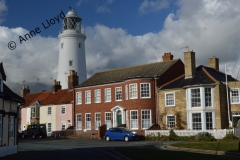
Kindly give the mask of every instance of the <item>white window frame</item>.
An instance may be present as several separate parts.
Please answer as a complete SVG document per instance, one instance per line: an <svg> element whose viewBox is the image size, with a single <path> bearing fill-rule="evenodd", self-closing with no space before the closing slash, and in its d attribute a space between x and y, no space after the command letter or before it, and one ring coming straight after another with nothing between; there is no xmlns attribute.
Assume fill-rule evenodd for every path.
<svg viewBox="0 0 240 160"><path fill-rule="evenodd" d="M40 107L38 105L36 108L36 118L39 118L40 116Z"/></svg>
<svg viewBox="0 0 240 160"><path fill-rule="evenodd" d="M176 126L176 116L172 114L168 114L167 116L166 114L166 125L168 129L174 129ZM173 121L169 121L168 117L174 117L174 123ZM170 126L172 125L173 122L174 124L174 126Z"/></svg>
<svg viewBox="0 0 240 160"><path fill-rule="evenodd" d="M129 84L129 98L132 99L137 99L138 97L138 90L137 83L133 83L135 84Z"/></svg>
<svg viewBox="0 0 240 160"><path fill-rule="evenodd" d="M111 114L113 113L109 112L105 112L105 124L107 125L107 129L111 128L111 117L112 115Z"/></svg>
<svg viewBox="0 0 240 160"><path fill-rule="evenodd" d="M166 92L165 95L165 106L175 106L175 92ZM173 101L173 104L167 104L171 101ZM169 98L168 95L173 95L173 97ZM168 103L168 101L169 101L169 102Z"/></svg>
<svg viewBox="0 0 240 160"><path fill-rule="evenodd" d="M87 130L91 130L91 113L85 113L85 129ZM86 116L89 115L88 117ZM89 120L90 118L90 122Z"/></svg>
<svg viewBox="0 0 240 160"><path fill-rule="evenodd" d="M31 118L36 118L36 107L31 107ZM33 111L34 111L34 112L33 113ZM33 117L33 115L34 115L34 116Z"/></svg>
<svg viewBox="0 0 240 160"><path fill-rule="evenodd" d="M213 102L212 89L211 87L204 87L204 93L205 103L205 107L212 107L213 106ZM207 89L210 89L210 92L206 92ZM209 103L211 103L211 105L207 105L207 101ZM209 94L207 95L205 94ZM209 95L210 94L210 97Z"/></svg>
<svg viewBox="0 0 240 160"><path fill-rule="evenodd" d="M141 98L144 99L144 98L151 98L151 86L150 83L140 83L140 96ZM145 89L144 87L145 85L148 85L149 88L149 90L143 90L143 88ZM143 94L149 94L149 96L143 96ZM146 92L144 93L144 92ZM143 87L142 87L143 86ZM148 92L148 93L147 93Z"/></svg>
<svg viewBox="0 0 240 160"><path fill-rule="evenodd" d="M128 89L128 85L125 85L125 99L128 100L128 96L129 90Z"/></svg>
<svg viewBox="0 0 240 160"><path fill-rule="evenodd" d="M105 88L105 102L111 102L111 88Z"/></svg>
<svg viewBox="0 0 240 160"><path fill-rule="evenodd" d="M15 120L14 116L10 116L9 119L9 127L8 125L9 129L9 139L14 139L14 131L15 133L14 124L14 120Z"/></svg>
<svg viewBox="0 0 240 160"><path fill-rule="evenodd" d="M151 117L151 110L149 109L144 109L142 110L141 111L141 128L143 129L147 129L152 125L151 120L152 122ZM143 113L147 111L149 111L149 115L148 115L145 113ZM149 125L147 127L143 124L146 124L146 121ZM146 118L146 116L149 116L149 118Z"/></svg>
<svg viewBox="0 0 240 160"><path fill-rule="evenodd" d="M240 99L239 88L235 88L230 90L231 96L230 95L231 99L231 104L239 104L240 103ZM233 91L237 91L238 92L238 96L233 96ZM233 102L233 98L238 98L238 102L236 101Z"/></svg>
<svg viewBox="0 0 240 160"><path fill-rule="evenodd" d="M201 88L191 88L190 91L190 106L193 108L201 107L202 106L202 102L201 102L203 97L200 95L202 95L201 92ZM192 94L193 96L192 91L195 90L199 90L199 97L193 97ZM193 106L193 103L198 105L197 106ZM199 102L198 104L197 102L196 100L199 99ZM196 101L194 102L192 101L194 100ZM200 104L199 106L199 103L201 103Z"/></svg>
<svg viewBox="0 0 240 160"><path fill-rule="evenodd" d="M206 125L205 123L206 130L212 130L214 125L213 122L213 112L204 112L205 116L205 121ZM211 117L208 119L212 122L207 122L207 113L211 113ZM212 127L208 128L208 125L206 124L211 124L211 126ZM210 118L211 118L211 119L210 120Z"/></svg>
<svg viewBox="0 0 240 160"><path fill-rule="evenodd" d="M67 114L66 113L66 106L61 106L61 110L60 111L61 115ZM65 110L63 110L63 109L64 109ZM64 111L64 114L63 112Z"/></svg>
<svg viewBox="0 0 240 160"><path fill-rule="evenodd" d="M2 114L0 114L0 140L2 140Z"/></svg>
<svg viewBox="0 0 240 160"><path fill-rule="evenodd" d="M80 92L76 92L76 103L77 105L82 104L82 91L78 91Z"/></svg>
<svg viewBox="0 0 240 160"><path fill-rule="evenodd" d="M133 130L138 130L138 127L139 127L138 124L138 110L130 110L130 128ZM132 115L133 112L136 112L137 114L136 115ZM134 127L133 123L135 122L135 124L137 127ZM133 116L136 116L137 119L133 118Z"/></svg>
<svg viewBox="0 0 240 160"><path fill-rule="evenodd" d="M95 129L98 130L98 127L101 126L101 114L102 113L99 112L95 113Z"/></svg>
<svg viewBox="0 0 240 160"><path fill-rule="evenodd" d="M52 132L52 124L51 123L47 123L47 132L50 133ZM49 127L49 124L50 124L50 127ZM51 128L49 129L49 128ZM49 130L50 130L50 131Z"/></svg>
<svg viewBox="0 0 240 160"><path fill-rule="evenodd" d="M192 124L192 130L201 130L203 129L203 124L202 113L201 112L197 112L195 113L191 113L192 120L191 118ZM201 122L193 122L193 114L200 114L200 118ZM197 125L201 124L201 129L198 127L197 127L194 129L194 124L199 124ZM199 117L198 116L198 118L199 118Z"/></svg>
<svg viewBox="0 0 240 160"><path fill-rule="evenodd" d="M52 107L48 106L47 109L47 115L51 115L52 113Z"/></svg>
<svg viewBox="0 0 240 160"><path fill-rule="evenodd" d="M66 122L65 121L61 121L61 130L65 130L66 130ZM63 125L64 125L64 129L63 129Z"/></svg>
<svg viewBox="0 0 240 160"><path fill-rule="evenodd" d="M122 101L122 87L115 87L115 101Z"/></svg>
<svg viewBox="0 0 240 160"><path fill-rule="evenodd" d="M94 96L95 103L101 103L101 90L99 89L97 89L93 92L95 92L95 98Z"/></svg>
<svg viewBox="0 0 240 160"><path fill-rule="evenodd" d="M87 90L86 92L85 90L85 104L91 104L91 90Z"/></svg>
<svg viewBox="0 0 240 160"><path fill-rule="evenodd" d="M82 114L76 114L76 130L82 130ZM79 116L79 117L78 118L78 116Z"/></svg>

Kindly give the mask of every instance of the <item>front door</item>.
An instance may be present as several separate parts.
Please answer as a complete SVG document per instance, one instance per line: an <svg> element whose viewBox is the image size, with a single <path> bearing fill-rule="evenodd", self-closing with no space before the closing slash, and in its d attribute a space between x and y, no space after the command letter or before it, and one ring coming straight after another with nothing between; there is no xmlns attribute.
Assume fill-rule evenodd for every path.
<svg viewBox="0 0 240 160"><path fill-rule="evenodd" d="M122 124L122 115L121 111L118 111L117 114L117 124L118 126Z"/></svg>

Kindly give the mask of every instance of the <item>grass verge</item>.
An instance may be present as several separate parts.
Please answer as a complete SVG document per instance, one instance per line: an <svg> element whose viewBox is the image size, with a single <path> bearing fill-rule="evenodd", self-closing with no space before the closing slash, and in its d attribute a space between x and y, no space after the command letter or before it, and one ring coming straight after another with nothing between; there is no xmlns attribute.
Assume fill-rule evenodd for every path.
<svg viewBox="0 0 240 160"><path fill-rule="evenodd" d="M221 151L234 152L238 152L238 148L239 142L238 140L233 140L231 141L220 141L208 142L204 141L200 142L183 142L179 143L171 144L171 146L187 148L201 149L206 150L216 150Z"/></svg>
<svg viewBox="0 0 240 160"><path fill-rule="evenodd" d="M122 148L114 148L114 150L120 153L133 160L145 160L149 159L170 160L176 160L174 159L181 160L193 160L191 159L198 160L209 160L207 159L216 160L235 160L240 158L238 157L234 157L221 155L217 155L203 154L187 152L179 151L175 151L163 150L155 149L139 148L126 147Z"/></svg>

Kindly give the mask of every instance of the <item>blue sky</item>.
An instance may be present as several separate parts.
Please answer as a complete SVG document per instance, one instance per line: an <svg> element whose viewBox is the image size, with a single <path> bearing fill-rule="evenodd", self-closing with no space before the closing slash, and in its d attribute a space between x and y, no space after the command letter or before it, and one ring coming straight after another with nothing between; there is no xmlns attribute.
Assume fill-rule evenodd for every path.
<svg viewBox="0 0 240 160"><path fill-rule="evenodd" d="M196 65L208 65L208 59L214 56L220 59L220 70L224 72L224 65L227 64L227 72L235 77L239 79L238 74L239 68L240 34L239 30L240 22L240 1L224 0L139 0L135 1L123 0L60 0L56 1L38 0L33 1L31 0L20 1L12 0L0 0L0 58L4 65L5 71L7 75L7 83L15 92L19 92L22 85L29 86L32 92L44 90L50 90L53 80L57 78L58 53L59 43L58 35L59 31L62 27L62 21L51 26L47 29L42 28L42 23L55 17L62 11L66 14L69 10L69 6L73 7L82 19L82 27L85 31L87 38L85 42L87 69L88 77L93 73L109 69L113 69L135 65L162 61L162 55L166 52L170 52L174 55L174 59L183 59L183 52L188 49L180 49L188 44L190 50L196 51ZM20 44L19 38L37 27L41 27L41 33ZM9 41L15 41L17 45L17 49L11 50L7 47Z"/></svg>

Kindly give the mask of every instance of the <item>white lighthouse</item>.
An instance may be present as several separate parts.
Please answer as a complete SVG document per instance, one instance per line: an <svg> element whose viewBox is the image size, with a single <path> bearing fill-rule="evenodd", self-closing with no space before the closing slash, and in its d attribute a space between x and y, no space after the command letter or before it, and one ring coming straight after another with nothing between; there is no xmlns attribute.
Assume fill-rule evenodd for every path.
<svg viewBox="0 0 240 160"><path fill-rule="evenodd" d="M68 88L68 75L70 71L71 70L75 70L75 71L79 77L78 80L78 85L82 82L87 79L86 70L85 48L85 44L86 36L83 32L81 28L81 24L82 18L78 17L76 12L72 9L67 14L64 18L63 21L63 26L62 30L59 35L60 43L59 52L58 71L58 75L57 79L61 82L62 89L64 89Z"/></svg>

